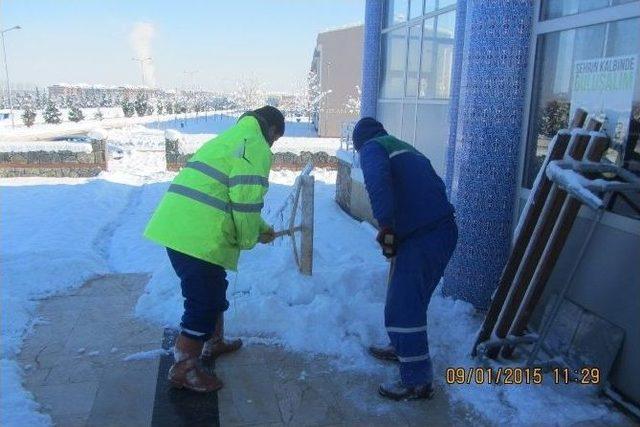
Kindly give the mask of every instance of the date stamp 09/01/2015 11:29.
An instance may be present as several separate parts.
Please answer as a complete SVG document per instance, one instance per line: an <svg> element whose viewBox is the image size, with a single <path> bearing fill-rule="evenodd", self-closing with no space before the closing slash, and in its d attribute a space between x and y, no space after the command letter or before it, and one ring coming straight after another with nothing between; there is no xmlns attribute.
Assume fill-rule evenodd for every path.
<svg viewBox="0 0 640 427"><path fill-rule="evenodd" d="M544 375L544 370L539 367L500 367L496 368L482 367L448 367L445 372L445 383L451 385L474 384L480 385L489 384L518 385L533 384L542 384L546 381L551 381L555 384L568 384L599 385L601 381L600 369L596 367L583 367L576 370L560 367L555 367L550 369L549 375Z"/></svg>

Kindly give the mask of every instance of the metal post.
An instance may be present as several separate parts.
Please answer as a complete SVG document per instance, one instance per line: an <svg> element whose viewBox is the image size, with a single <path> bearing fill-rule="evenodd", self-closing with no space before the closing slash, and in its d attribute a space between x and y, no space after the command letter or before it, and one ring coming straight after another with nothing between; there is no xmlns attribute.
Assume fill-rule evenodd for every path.
<svg viewBox="0 0 640 427"><path fill-rule="evenodd" d="M17 30L22 28L19 26L15 26L8 29L0 31L5 69L7 84L9 103L10 114L11 116L12 128L15 128L15 121L13 112L13 108L11 88L8 67L6 52L4 33L8 32L12 30Z"/></svg>

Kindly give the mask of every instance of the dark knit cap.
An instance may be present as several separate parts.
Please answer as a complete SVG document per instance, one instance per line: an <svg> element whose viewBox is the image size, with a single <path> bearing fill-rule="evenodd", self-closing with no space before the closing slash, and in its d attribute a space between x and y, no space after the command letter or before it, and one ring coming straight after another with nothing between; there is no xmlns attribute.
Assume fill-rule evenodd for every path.
<svg viewBox="0 0 640 427"><path fill-rule="evenodd" d="M283 115L281 111L276 108L272 106L267 105L252 111L254 112L252 113L260 117L266 122L269 127L275 126L277 134L284 135L285 129L285 120Z"/></svg>
<svg viewBox="0 0 640 427"><path fill-rule="evenodd" d="M376 137L381 136L388 135L382 124L373 118L369 117L366 117L359 120L354 127L352 139L354 147L358 152L366 142Z"/></svg>

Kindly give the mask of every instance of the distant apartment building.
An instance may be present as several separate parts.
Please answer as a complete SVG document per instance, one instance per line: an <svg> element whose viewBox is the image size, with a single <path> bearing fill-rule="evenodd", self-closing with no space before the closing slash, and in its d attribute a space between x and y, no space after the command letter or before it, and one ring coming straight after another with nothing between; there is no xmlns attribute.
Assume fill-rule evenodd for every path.
<svg viewBox="0 0 640 427"><path fill-rule="evenodd" d="M52 98L65 98L98 99L106 98L114 100L125 98L134 98L139 94L144 94L150 96L156 96L164 93L161 90L142 86L128 86L130 85L121 86L91 85L82 83L76 84L58 83L48 87L49 96Z"/></svg>
<svg viewBox="0 0 640 427"><path fill-rule="evenodd" d="M349 98L355 99L359 97L358 90L362 74L363 24L334 30L329 30L318 34L316 47L313 56L311 67L311 71L317 74L319 86L319 92L323 95L316 111L311 117L320 137L336 137L340 136L343 124L358 119L358 112L349 111Z"/></svg>

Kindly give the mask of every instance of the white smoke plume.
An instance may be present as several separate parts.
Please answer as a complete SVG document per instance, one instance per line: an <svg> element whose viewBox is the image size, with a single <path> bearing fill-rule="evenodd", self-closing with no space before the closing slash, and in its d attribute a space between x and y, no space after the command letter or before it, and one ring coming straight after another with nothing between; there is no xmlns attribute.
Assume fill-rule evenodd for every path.
<svg viewBox="0 0 640 427"><path fill-rule="evenodd" d="M152 58L152 51L151 47L153 38L155 34L155 28L153 24L148 22L137 22L133 27L130 36L130 43L133 50L135 58L144 60L143 65L144 81L147 86L154 87L156 83L155 78L155 71L153 61L146 58ZM138 67L141 67L138 62Z"/></svg>

